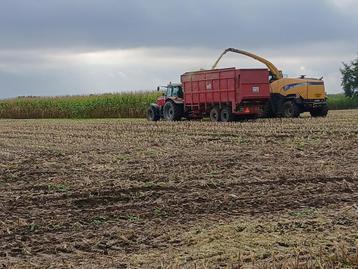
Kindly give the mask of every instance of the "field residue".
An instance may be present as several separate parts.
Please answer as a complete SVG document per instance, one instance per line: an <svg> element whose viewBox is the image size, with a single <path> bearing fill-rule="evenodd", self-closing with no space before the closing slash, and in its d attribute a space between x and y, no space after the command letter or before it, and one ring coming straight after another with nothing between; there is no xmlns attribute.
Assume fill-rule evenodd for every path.
<svg viewBox="0 0 358 269"><path fill-rule="evenodd" d="M102 268L219 268L229 266L270 266L284 262L293 265L304 263L353 266L357 260L356 251L358 236L358 110L330 112L328 118L270 119L224 124L189 121L175 123L165 122L152 123L141 120L0 120L0 264L12 268L45 267Z"/></svg>

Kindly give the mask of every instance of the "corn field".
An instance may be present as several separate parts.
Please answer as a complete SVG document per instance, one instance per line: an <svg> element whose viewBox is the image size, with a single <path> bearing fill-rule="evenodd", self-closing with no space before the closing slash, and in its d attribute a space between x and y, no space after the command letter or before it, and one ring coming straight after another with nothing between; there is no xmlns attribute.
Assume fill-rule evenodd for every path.
<svg viewBox="0 0 358 269"><path fill-rule="evenodd" d="M152 102L161 94L157 92L137 92L135 93L124 93L82 96L47 97L22 97L0 101L0 118L87 118L137 118L144 117L148 106Z"/></svg>
<svg viewBox="0 0 358 269"><path fill-rule="evenodd" d="M156 98L162 93L154 92L131 92L127 93L121 93L97 95L79 96L49 97L22 97L0 101L0 118L81 118L141 118L145 117L146 111L148 106L151 102L155 102ZM358 108L358 98L348 98L341 94L336 95L330 95L328 98L329 106L331 110Z"/></svg>

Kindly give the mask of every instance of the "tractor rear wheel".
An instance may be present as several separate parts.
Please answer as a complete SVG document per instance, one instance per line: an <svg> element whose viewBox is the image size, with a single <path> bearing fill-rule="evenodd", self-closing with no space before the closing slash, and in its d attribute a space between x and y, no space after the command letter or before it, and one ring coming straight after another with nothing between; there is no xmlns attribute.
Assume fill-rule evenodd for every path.
<svg viewBox="0 0 358 269"><path fill-rule="evenodd" d="M174 102L169 101L164 105L163 110L163 114L165 119L169 121L177 121L181 119L183 113L182 112L182 107L179 105L174 103Z"/></svg>
<svg viewBox="0 0 358 269"><path fill-rule="evenodd" d="M284 117L289 118L295 118L299 117L300 113L299 108L294 102L290 101L286 101L283 105L283 110L282 108L283 115Z"/></svg>
<svg viewBox="0 0 358 269"><path fill-rule="evenodd" d="M329 106L325 105L319 108L314 109L310 111L310 115L313 117L326 117L328 113L328 107Z"/></svg>
<svg viewBox="0 0 358 269"><path fill-rule="evenodd" d="M213 122L220 122L221 120L221 115L219 107L216 106L214 107L210 110L210 120Z"/></svg>
<svg viewBox="0 0 358 269"><path fill-rule="evenodd" d="M227 106L225 107L221 110L220 117L221 115L221 121L225 122L229 122L233 121L234 117L234 114L233 116L232 111L230 107Z"/></svg>
<svg viewBox="0 0 358 269"><path fill-rule="evenodd" d="M160 113L159 109L152 105L152 106L149 107L147 111L147 119L150 121L158 121L160 118Z"/></svg>

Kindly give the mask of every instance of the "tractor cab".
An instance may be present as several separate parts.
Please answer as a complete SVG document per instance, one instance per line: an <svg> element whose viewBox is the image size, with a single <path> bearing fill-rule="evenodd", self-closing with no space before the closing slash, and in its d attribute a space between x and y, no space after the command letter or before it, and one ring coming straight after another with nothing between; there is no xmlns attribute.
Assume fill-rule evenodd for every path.
<svg viewBox="0 0 358 269"><path fill-rule="evenodd" d="M159 86L157 87L157 91L161 91L163 92L162 96L159 97L156 102L159 107L163 107L168 100L170 100L178 104L183 104L183 99L184 95L183 92L182 85L178 83L171 83L166 86Z"/></svg>
<svg viewBox="0 0 358 269"><path fill-rule="evenodd" d="M183 92L182 85L178 83L175 84L171 83L167 86L158 86L157 90L160 91L162 88L163 90L163 96L165 96L167 98L178 98L183 99Z"/></svg>

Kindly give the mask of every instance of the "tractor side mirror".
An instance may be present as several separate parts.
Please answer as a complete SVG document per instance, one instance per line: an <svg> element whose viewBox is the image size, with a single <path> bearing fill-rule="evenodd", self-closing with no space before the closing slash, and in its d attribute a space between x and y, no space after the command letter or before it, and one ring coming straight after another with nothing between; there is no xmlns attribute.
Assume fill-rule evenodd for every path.
<svg viewBox="0 0 358 269"><path fill-rule="evenodd" d="M160 91L160 87L158 85L157 90L158 91Z"/></svg>

